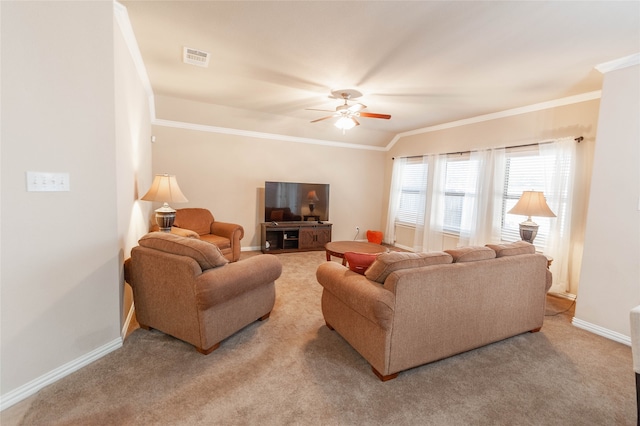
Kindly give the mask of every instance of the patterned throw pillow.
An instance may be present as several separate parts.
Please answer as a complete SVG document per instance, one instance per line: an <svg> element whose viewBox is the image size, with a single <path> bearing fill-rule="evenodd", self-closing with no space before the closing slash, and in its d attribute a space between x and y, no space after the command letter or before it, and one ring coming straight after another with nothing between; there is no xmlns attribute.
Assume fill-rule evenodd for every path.
<svg viewBox="0 0 640 426"><path fill-rule="evenodd" d="M378 255L377 253L372 254L368 253L349 252L345 252L344 255L348 263L349 269L360 274L364 275L366 271L369 267L376 259Z"/></svg>

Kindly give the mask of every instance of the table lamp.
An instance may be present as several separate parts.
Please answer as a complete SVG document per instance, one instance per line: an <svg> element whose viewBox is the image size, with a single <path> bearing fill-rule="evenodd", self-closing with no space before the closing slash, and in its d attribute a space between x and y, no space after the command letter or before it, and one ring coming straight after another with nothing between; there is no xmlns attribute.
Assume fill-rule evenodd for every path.
<svg viewBox="0 0 640 426"><path fill-rule="evenodd" d="M180 190L175 175L161 174L155 176L151 187L141 199L147 201L154 201L163 202L162 206L156 210L156 222L162 232L170 232L176 216L176 211L168 205L168 202L177 203L189 202Z"/></svg>
<svg viewBox="0 0 640 426"><path fill-rule="evenodd" d="M319 199L315 190L310 190L307 195L307 199L309 203L309 208L311 213L313 213L315 208L315 201L319 201Z"/></svg>
<svg viewBox="0 0 640 426"><path fill-rule="evenodd" d="M539 225L532 221L532 216L547 217L556 217L547 204L543 192L537 191L524 191L522 195L514 207L506 213L527 216L527 220L519 224L519 231L522 240L532 244L537 234Z"/></svg>

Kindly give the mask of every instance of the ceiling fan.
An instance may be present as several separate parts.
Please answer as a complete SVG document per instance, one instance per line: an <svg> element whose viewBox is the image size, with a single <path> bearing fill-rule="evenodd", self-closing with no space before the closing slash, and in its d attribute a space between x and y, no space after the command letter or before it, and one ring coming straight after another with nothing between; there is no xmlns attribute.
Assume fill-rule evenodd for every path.
<svg viewBox="0 0 640 426"><path fill-rule="evenodd" d="M336 107L335 111L309 108L307 110L331 112L334 114L310 121L313 123L336 117L338 117L335 126L343 130L343 132L360 124L356 118L367 118L390 119L392 115L375 113L363 112L366 106L360 103L349 105L348 100L362 96L359 91L352 89L333 90L330 97L338 99L343 99L344 103Z"/></svg>

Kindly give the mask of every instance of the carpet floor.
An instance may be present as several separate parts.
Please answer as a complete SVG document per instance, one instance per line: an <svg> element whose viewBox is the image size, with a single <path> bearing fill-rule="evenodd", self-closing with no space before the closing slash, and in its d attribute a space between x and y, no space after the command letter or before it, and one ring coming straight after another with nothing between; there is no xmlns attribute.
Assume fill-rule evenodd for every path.
<svg viewBox="0 0 640 426"><path fill-rule="evenodd" d="M321 286L315 280L315 269L325 260L323 251L277 255L283 264L283 274L276 284L276 304L269 320L255 322L222 342L220 348L204 357L191 346L157 331L134 330L126 339L122 348L43 389L22 405L19 416L6 409L0 418L2 425L391 425L636 425L635 383L629 347L571 326L572 309L570 301L548 296L546 318L541 332L524 334L478 349L400 373L397 379L382 383L372 372L368 363L337 334L325 327L320 307ZM243 253L244 258L257 253Z"/></svg>

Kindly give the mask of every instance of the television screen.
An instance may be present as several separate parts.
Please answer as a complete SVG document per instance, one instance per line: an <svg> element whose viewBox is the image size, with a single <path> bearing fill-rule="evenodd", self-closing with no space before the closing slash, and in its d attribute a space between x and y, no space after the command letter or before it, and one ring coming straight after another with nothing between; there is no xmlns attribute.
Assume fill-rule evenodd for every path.
<svg viewBox="0 0 640 426"><path fill-rule="evenodd" d="M265 184L265 222L319 221L322 222L329 220L329 184L279 182L267 181Z"/></svg>

